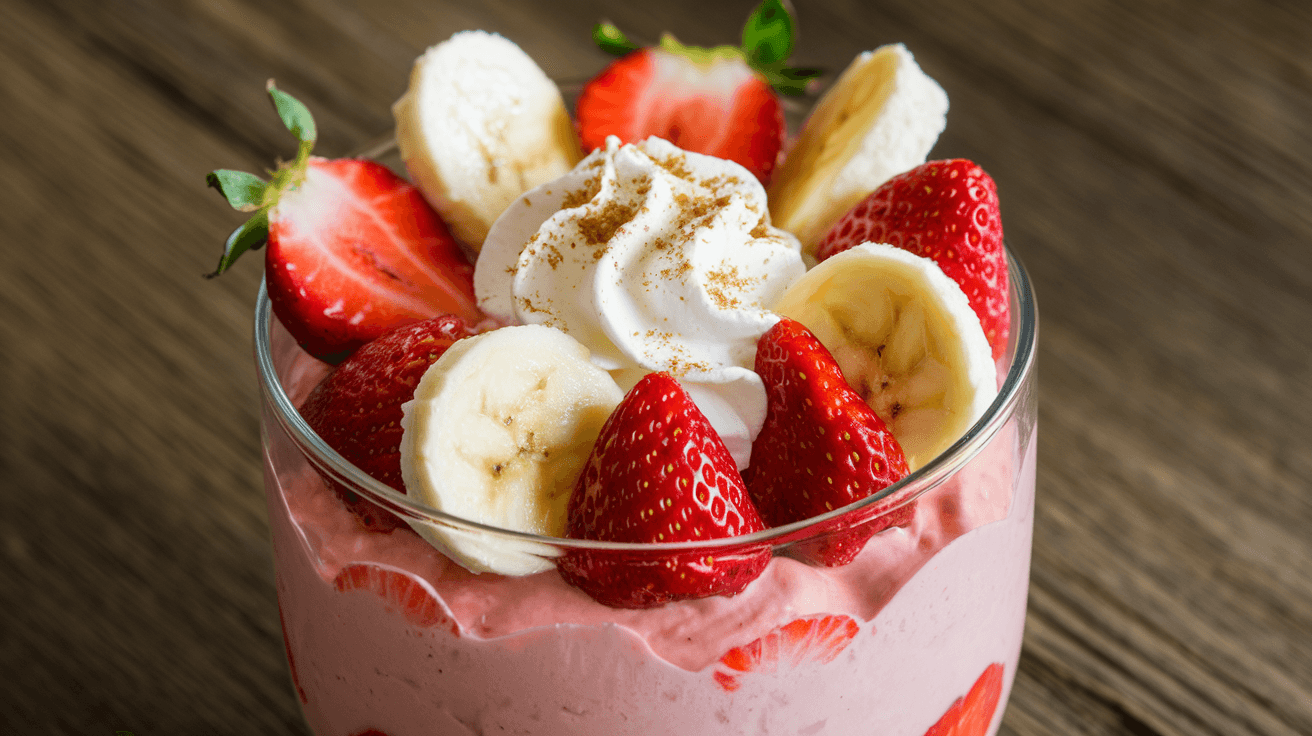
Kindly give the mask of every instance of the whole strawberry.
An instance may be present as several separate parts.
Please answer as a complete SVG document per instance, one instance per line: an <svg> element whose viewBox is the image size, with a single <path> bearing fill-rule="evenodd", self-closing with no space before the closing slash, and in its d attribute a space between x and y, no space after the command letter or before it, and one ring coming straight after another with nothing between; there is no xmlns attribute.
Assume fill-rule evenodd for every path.
<svg viewBox="0 0 1312 736"><path fill-rule="evenodd" d="M929 161L885 182L835 224L818 246L816 256L820 261L864 242L887 243L931 259L962 288L981 323L997 360L1006 349L1009 331L1008 276L996 183L982 168L967 159Z"/></svg>
<svg viewBox="0 0 1312 736"><path fill-rule="evenodd" d="M273 311L306 352L335 363L358 347L400 325L450 313L474 322L480 318L473 292L471 266L441 220L413 186L376 161L349 159L329 160L309 155L316 139L315 123L304 105L269 83L268 90L278 113L299 142L296 159L280 165L269 181L241 171L217 170L207 176L208 183L220 191L235 209L256 213L230 236L213 277L225 271L242 253L267 245L265 278Z"/></svg>
<svg viewBox="0 0 1312 736"><path fill-rule="evenodd" d="M744 535L766 528L749 499L731 454L684 389L667 373L646 375L623 399L602 429L570 499L566 537L623 543L655 543L701 541ZM605 605L623 608L652 608L672 601L737 594L761 573L769 562L770 549L762 544L680 554L581 550L566 554L558 564L563 578Z"/></svg>
<svg viewBox="0 0 1312 736"><path fill-rule="evenodd" d="M630 43L614 25L600 24L594 31L594 38L603 50L624 55L584 86L576 106L577 124L584 152L600 147L611 134L625 143L639 143L650 136L660 137L685 150L736 161L764 183L769 183L787 132L777 90L789 94L798 94L818 71L788 68L785 64L794 44L793 18L778 0L766 0L748 18L741 47L721 46L709 49L682 45L667 33L656 47L640 48Z"/></svg>
<svg viewBox="0 0 1312 736"><path fill-rule="evenodd" d="M404 494L406 490L401 475L399 445L402 434L402 405L412 399L418 382L430 366L456 341L475 333L459 318L448 315L401 327L363 346L320 382L300 407L301 415L329 446L373 478ZM367 529L384 532L405 524L399 518L337 483L332 483L336 493Z"/></svg>
<svg viewBox="0 0 1312 736"><path fill-rule="evenodd" d="M766 523L774 527L818 516L872 495L905 477L909 472L903 451L883 421L847 383L829 351L801 324L785 317L760 338L754 365L767 390L767 414L763 428L752 445L751 464L745 473L747 489ZM865 508L858 519L843 518L844 529L823 534L804 551L810 560L828 566L844 565L854 559L871 536L886 527L910 523L915 507L909 503L887 513Z"/></svg>

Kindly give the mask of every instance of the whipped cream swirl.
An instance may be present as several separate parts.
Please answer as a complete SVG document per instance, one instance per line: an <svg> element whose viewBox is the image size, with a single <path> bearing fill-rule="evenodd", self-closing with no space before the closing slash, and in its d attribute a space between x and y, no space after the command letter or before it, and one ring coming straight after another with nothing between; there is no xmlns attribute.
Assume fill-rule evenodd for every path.
<svg viewBox="0 0 1312 736"><path fill-rule="evenodd" d="M613 136L562 178L530 191L512 203L491 228L476 264L475 293L484 312L508 323L538 323L562 329L591 349L593 363L610 372L625 391L647 372L666 371L678 378L721 436L741 468L765 417L765 389L752 368L758 338L780 318L767 309L805 271L796 237L771 225L765 191L753 175L736 163L682 150L654 136L639 145L623 145Z"/></svg>

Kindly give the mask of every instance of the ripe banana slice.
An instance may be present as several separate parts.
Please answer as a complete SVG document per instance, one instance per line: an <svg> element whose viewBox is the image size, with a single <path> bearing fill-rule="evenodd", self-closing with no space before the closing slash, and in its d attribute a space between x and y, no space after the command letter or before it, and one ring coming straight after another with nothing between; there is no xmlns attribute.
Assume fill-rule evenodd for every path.
<svg viewBox="0 0 1312 736"><path fill-rule="evenodd" d="M437 209L457 239L477 252L490 226L512 201L527 190L566 174L583 156L558 88L517 45L501 36L481 31L465 31L429 49L415 61L408 90L393 106L398 146L407 169L427 200Z"/></svg>
<svg viewBox="0 0 1312 736"><path fill-rule="evenodd" d="M883 419L903 449L911 470L921 467L947 449L981 417L997 394L997 380L991 350L978 318L961 289L933 261L889 245L866 243L827 259L806 274L784 294L774 310L805 325L833 355L848 382Z"/></svg>
<svg viewBox="0 0 1312 736"><path fill-rule="evenodd" d="M405 404L400 450L403 480L410 496L461 518L497 527L552 536L564 536L567 502L604 422L624 396L609 374L591 364L587 347L557 329L538 325L505 327L455 342L426 372L416 388L414 401ZM411 522L418 533L468 570L521 576L551 568L551 550L428 522Z"/></svg>
<svg viewBox="0 0 1312 736"><path fill-rule="evenodd" d="M768 193L773 224L798 236L805 253L812 256L819 242L838 219L886 180L923 162L945 126L948 101L943 89L920 69L910 52L900 43L859 54L815 106L795 144L775 176Z"/></svg>

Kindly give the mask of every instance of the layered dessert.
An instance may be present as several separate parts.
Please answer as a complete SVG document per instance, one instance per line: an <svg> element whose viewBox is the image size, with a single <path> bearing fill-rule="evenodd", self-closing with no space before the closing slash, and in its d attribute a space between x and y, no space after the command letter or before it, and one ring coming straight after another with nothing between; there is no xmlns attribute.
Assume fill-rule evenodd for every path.
<svg viewBox="0 0 1312 736"><path fill-rule="evenodd" d="M266 179L220 169L210 182L252 218L229 238L219 272L247 250L265 248L266 282L257 307L257 358L265 395L265 470L282 621L294 686L310 726L320 736L451 734L991 734L997 730L1020 650L1028 579L1034 487L1033 305L1023 273L1004 253L994 182L969 160L924 161L944 124L947 98L901 45L861 54L819 101L795 140L788 140L777 90L799 91L813 74L786 66L792 21L781 5L767 1L750 17L742 48L694 49L668 40L639 49L607 25L593 35L621 57L583 88L572 120L554 84L506 38L462 32L423 55L396 110L400 172L373 161L313 157L314 121L302 104L270 84L274 106L300 143L297 156Z"/></svg>

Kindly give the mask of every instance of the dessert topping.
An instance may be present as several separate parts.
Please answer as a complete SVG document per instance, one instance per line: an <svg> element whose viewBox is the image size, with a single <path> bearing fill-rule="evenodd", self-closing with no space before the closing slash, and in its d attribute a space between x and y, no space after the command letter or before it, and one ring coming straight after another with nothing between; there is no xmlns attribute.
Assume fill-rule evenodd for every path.
<svg viewBox="0 0 1312 736"><path fill-rule="evenodd" d="M982 168L967 159L928 162L888 180L839 220L818 246L816 256L820 261L863 242L887 243L934 260L964 291L981 322L996 360L1006 351L1009 326L1008 275L996 183Z"/></svg>
<svg viewBox="0 0 1312 736"><path fill-rule="evenodd" d="M467 520L505 529L557 537L564 535L567 503L597 435L624 394L608 374L589 362L589 351L578 341L556 329L536 324L496 329L455 343L424 375L414 392L414 400L406 404L400 452L403 479L410 495L428 505ZM551 550L510 538L427 521L411 521L414 530L469 571L524 575L552 568Z"/></svg>
<svg viewBox="0 0 1312 736"><path fill-rule="evenodd" d="M859 54L816 104L770 187L770 206L776 225L795 234L809 255L837 219L889 178L923 162L945 126L948 99L941 87L921 70L908 50L899 43Z"/></svg>
<svg viewBox="0 0 1312 736"><path fill-rule="evenodd" d="M268 182L250 173L217 169L206 178L237 210L256 213L230 236L214 276L224 272L242 253L267 245L265 278L274 313L303 348L317 357L336 362L361 345L401 325L448 313L473 322L481 318L473 297L471 266L440 220L414 187L377 162L351 159L328 160L310 155L317 135L313 119L303 104L276 88L270 80L268 90L277 111L300 145L295 160L281 164Z"/></svg>
<svg viewBox="0 0 1312 736"><path fill-rule="evenodd" d="M517 200L494 225L476 264L475 291L488 314L506 321L557 326L589 347L598 366L616 372L621 386L629 386L648 371L666 371L681 379L727 444L739 467L745 467L751 441L765 417L764 391L751 368L758 338L778 319L768 308L804 270L795 238L771 226L763 187L737 164L682 150L655 137L637 145L622 145L613 137L561 180L541 186Z"/></svg>
<svg viewBox="0 0 1312 736"><path fill-rule="evenodd" d="M577 104L577 125L585 152L603 146L608 136L617 136L625 143L638 143L653 135L669 141L683 149L734 161L748 169L761 183L769 183L786 135L783 112L775 90L791 94L800 93L819 70L790 68L786 65L795 40L794 22L780 0L765 0L755 10L744 27L742 47L720 46L710 49L683 45L666 33L656 47L640 48L628 41L615 25L599 24L593 36L602 49L622 56L584 86Z"/></svg>
<svg viewBox="0 0 1312 736"><path fill-rule="evenodd" d="M337 367L314 388L299 410L309 425L330 447L370 476L404 494L399 447L402 437L403 404L413 398L415 387L428 368L456 341L475 333L461 319L448 315L412 324L395 330L363 346ZM331 482L335 492L366 528L386 532L404 524L399 518L337 483Z"/></svg>
<svg viewBox="0 0 1312 736"><path fill-rule="evenodd" d="M576 539L629 543L697 542L750 534L765 528L724 445L678 382L666 373L653 373L640 380L621 402L603 428L575 488L569 504L567 536ZM750 545L679 553L579 549L566 552L558 565L563 578L607 606L627 608L649 608L673 601L739 593L763 571L771 556L767 545Z"/></svg>
<svg viewBox="0 0 1312 736"><path fill-rule="evenodd" d="M906 476L909 471L902 450L883 421L847 383L829 351L802 325L785 317L761 338L755 367L767 387L768 411L764 426L753 446L752 463L744 474L747 489L768 526L779 526L825 514L878 492ZM842 532L832 532L813 555L820 564L836 566L852 561L872 534L891 525L908 523L912 507L907 506L879 519L878 523L862 524Z"/></svg>
<svg viewBox="0 0 1312 736"><path fill-rule="evenodd" d="M888 245L864 243L821 262L790 288L775 306L776 311L805 325L828 349L850 385L888 426L905 454L908 467L912 472L950 448L984 413L997 393L996 369L981 325L960 287L945 275L934 261Z"/></svg>
<svg viewBox="0 0 1312 736"><path fill-rule="evenodd" d="M408 90L393 106L398 146L409 172L425 196L449 224L454 235L475 252L479 250L491 224L513 200L527 190L565 174L583 155L557 85L514 43L497 34L466 30L427 50L414 64Z"/></svg>

